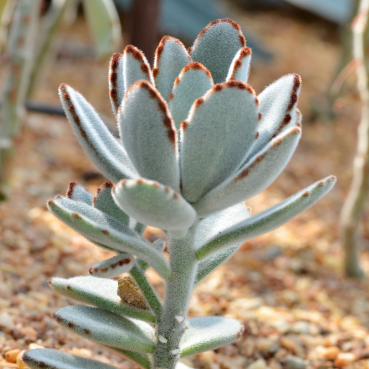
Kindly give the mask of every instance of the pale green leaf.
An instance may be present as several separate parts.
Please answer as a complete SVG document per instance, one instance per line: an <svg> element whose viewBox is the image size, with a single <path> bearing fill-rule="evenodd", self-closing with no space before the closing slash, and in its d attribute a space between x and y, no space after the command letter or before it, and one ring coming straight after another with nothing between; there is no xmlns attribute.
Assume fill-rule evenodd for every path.
<svg viewBox="0 0 369 369"><path fill-rule="evenodd" d="M94 109L85 99L82 95L67 85L63 83L59 88L59 95L66 115L80 143L88 155L94 163L101 171L103 175L113 182L126 178L136 178L137 174L130 161L123 147L113 136L98 115Z"/></svg>
<svg viewBox="0 0 369 369"><path fill-rule="evenodd" d="M112 197L112 189L114 185L110 182L106 182L98 188L97 193L93 200L93 206L96 208L118 220L128 226L130 221L129 216L122 211L115 203Z"/></svg>
<svg viewBox="0 0 369 369"><path fill-rule="evenodd" d="M110 311L117 313L117 314L153 323L156 319L152 312L148 311L141 311L122 304L121 300L117 294L118 284L117 280L105 279L89 276L81 276L67 279L54 277L49 281L50 286L59 293L69 298Z"/></svg>
<svg viewBox="0 0 369 369"><path fill-rule="evenodd" d="M139 221L148 225L172 231L187 230L194 222L196 218L196 213L192 206L179 194L171 189L156 182L141 179L129 181L121 181L114 187L113 196L117 204L128 214Z"/></svg>
<svg viewBox="0 0 369 369"><path fill-rule="evenodd" d="M205 216L243 201L259 193L270 185L284 169L294 152L301 135L301 129L298 127L292 127L275 138L260 152L246 162L241 168L225 181L208 193L194 206L200 216Z"/></svg>
<svg viewBox="0 0 369 369"><path fill-rule="evenodd" d="M204 317L189 319L188 322L188 329L186 329L180 343L180 356L185 356L197 354L206 351L215 349L231 343L233 342L242 335L244 328L238 321L230 318L218 317L212 316L214 317Z"/></svg>
<svg viewBox="0 0 369 369"><path fill-rule="evenodd" d="M102 58L109 55L120 47L121 39L121 28L118 14L113 0L84 0L83 5L85 10L88 26L89 24L90 31L94 40L98 56Z"/></svg>
<svg viewBox="0 0 369 369"><path fill-rule="evenodd" d="M321 198L331 190L336 181L336 177L330 176L300 191L282 202L245 220L234 226L230 229L212 238L212 240L202 247L196 252L196 258L202 259L229 246L248 240L269 232L277 228L295 217L308 208L313 205Z"/></svg>
<svg viewBox="0 0 369 369"><path fill-rule="evenodd" d="M196 99L204 95L213 85L213 81L210 72L203 66L199 63L195 62L187 65L181 72L175 81L172 94L171 94L169 99L170 101L169 105L171 113L177 129L178 130L180 129L180 125L188 116L191 107Z"/></svg>
<svg viewBox="0 0 369 369"><path fill-rule="evenodd" d="M87 369L85 368L94 369L116 369L116 367L98 361L67 353L52 349L36 349L32 350L29 350L24 353L22 357L23 362L31 369Z"/></svg>
<svg viewBox="0 0 369 369"><path fill-rule="evenodd" d="M150 353L154 351L155 347L154 339L155 335L154 329L148 324L141 321L137 321L120 316L108 311L93 307L83 306L68 306L55 311L52 316L59 324L83 337L87 338L93 341L104 345L137 352Z"/></svg>
<svg viewBox="0 0 369 369"><path fill-rule="evenodd" d="M131 86L135 83L140 80L145 80L150 83L154 86L154 82L150 66L147 60L142 51L131 45L128 45L125 49L123 55L123 67L124 83L125 91L127 92Z"/></svg>
<svg viewBox="0 0 369 369"><path fill-rule="evenodd" d="M174 37L164 36L159 44L155 54L154 69L155 84L162 97L167 101L169 101L169 97L172 91L173 85L175 80L186 65L192 62L192 60L182 42Z"/></svg>
<svg viewBox="0 0 369 369"><path fill-rule="evenodd" d="M193 60L199 62L209 69L213 77L214 83L219 83L225 81L233 59L237 52L243 47L245 47L246 43L240 27L239 25L230 19L220 19L212 22L204 29L199 34L193 45L190 53Z"/></svg>
<svg viewBox="0 0 369 369"><path fill-rule="evenodd" d="M244 47L238 51L233 60L228 73L226 80L234 79L247 83L249 76L252 51L249 47Z"/></svg>
<svg viewBox="0 0 369 369"><path fill-rule="evenodd" d="M202 98L197 99L191 109L187 122L181 125L181 159L182 193L189 202L196 202L205 194L228 178L242 163L255 139L258 120L258 107L254 92L247 84L232 80L225 83L216 85Z"/></svg>
<svg viewBox="0 0 369 369"><path fill-rule="evenodd" d="M146 81L139 81L131 87L126 94L122 104L118 118L118 123L120 130L120 134L124 145L131 160L141 177L157 181L176 190L179 190L179 170L177 158L177 133L168 108L166 103L161 97L159 93Z"/></svg>

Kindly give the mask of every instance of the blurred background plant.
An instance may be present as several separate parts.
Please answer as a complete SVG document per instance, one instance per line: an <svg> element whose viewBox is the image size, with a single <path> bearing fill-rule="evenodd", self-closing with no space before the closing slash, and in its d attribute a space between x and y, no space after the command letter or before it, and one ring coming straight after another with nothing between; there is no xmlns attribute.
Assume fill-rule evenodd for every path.
<svg viewBox="0 0 369 369"><path fill-rule="evenodd" d="M59 27L70 2L76 9L77 3L73 0L55 0L51 1L41 0L2 0L0 14L2 22L1 29L3 54L2 58L6 61L8 73L3 87L0 132L0 200L5 199L8 191L6 184L11 165L11 159L24 114L26 99L31 98L41 73L44 69L46 60L54 53L56 44L55 39ZM106 57L121 46L121 29L117 12L112 0L93 0L83 2L87 22L92 36L95 43L96 53L99 58ZM76 12L75 8L68 10ZM41 106L38 110L43 110Z"/></svg>

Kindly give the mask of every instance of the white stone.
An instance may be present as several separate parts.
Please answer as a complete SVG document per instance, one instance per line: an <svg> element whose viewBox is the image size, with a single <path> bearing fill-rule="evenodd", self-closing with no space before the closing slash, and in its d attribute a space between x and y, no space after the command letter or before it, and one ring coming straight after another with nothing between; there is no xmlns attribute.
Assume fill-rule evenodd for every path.
<svg viewBox="0 0 369 369"><path fill-rule="evenodd" d="M159 334L158 338L161 343L167 343L168 342L166 338L164 336L160 335Z"/></svg>

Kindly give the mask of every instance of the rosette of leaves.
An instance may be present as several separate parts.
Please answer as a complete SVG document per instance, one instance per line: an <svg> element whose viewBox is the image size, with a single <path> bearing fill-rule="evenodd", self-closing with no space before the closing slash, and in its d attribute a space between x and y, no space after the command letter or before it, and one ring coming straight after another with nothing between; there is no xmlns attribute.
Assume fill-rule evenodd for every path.
<svg viewBox="0 0 369 369"><path fill-rule="evenodd" d="M243 202L271 184L290 160L301 135L301 115L296 106L302 83L298 75L287 75L270 85L258 97L247 83L252 51L245 46L245 40L238 25L227 18L213 22L201 32L189 51L176 38L164 37L157 48L154 69L150 67L144 55L133 46L126 47L123 54L112 55L109 75L110 99L118 124L120 139L115 139L92 107L81 94L64 84L60 86L60 97L68 119L80 143L96 165L110 181L101 186L95 197L79 184L71 183L66 197L58 196L47 203L50 211L65 223L97 245L114 252L116 256L93 265L90 269L92 276L67 279L54 278L50 281L51 287L63 294L91 306L68 306L55 312L54 317L63 326L128 357L143 367L172 369L186 367L179 358L217 348L235 341L243 332L242 324L233 319L219 317L187 318L189 299L196 284L234 253L247 240L270 231L285 223L315 203L333 187L336 177L330 176L311 185L271 208L252 216ZM111 368L106 364L50 350L40 349L26 352L24 360L31 368L81 368L88 367ZM164 301L160 299L144 274L147 267L151 267L163 278L166 287ZM147 225L162 228L167 238L152 244L141 236ZM169 251L169 260L163 256L164 241ZM118 282L112 278L124 273L128 273Z"/></svg>

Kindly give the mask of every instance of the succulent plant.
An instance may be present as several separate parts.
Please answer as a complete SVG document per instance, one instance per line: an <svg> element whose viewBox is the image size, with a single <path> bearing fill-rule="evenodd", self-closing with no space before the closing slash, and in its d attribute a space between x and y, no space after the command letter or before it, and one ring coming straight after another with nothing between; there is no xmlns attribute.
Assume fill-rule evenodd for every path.
<svg viewBox="0 0 369 369"><path fill-rule="evenodd" d="M271 84L258 97L247 83L251 56L239 26L228 18L213 22L201 32L189 52L176 38L164 37L157 48L154 69L150 67L144 55L132 45L125 48L123 55L117 53L111 58L109 77L111 103L118 122L120 140L115 139L92 107L81 94L64 84L60 85L60 97L68 119L83 148L110 182L103 184L94 196L81 185L72 182L65 197L59 196L48 202L49 209L59 219L98 246L114 252L117 256L91 265L91 275L67 279L52 278L50 286L62 294L91 306L67 306L56 311L53 316L62 326L126 356L144 368L188 368L179 358L217 348L235 341L243 332L243 326L236 320L217 316L187 319L189 299L195 285L235 252L247 240L275 229L311 206L329 191L335 183L335 177L331 176L317 182L271 208L252 216L243 201L265 189L283 170L295 149L301 134L301 115L296 105L302 82L298 75L288 75ZM38 349L29 351L23 357L30 368L111 368L105 364L52 350ZM152 267L164 280L166 286L164 302L159 298L145 275L147 267ZM141 236L147 225L163 228L167 239L151 243ZM169 252L169 261L162 255L165 244ZM113 279L123 273L128 273L118 281Z"/></svg>

